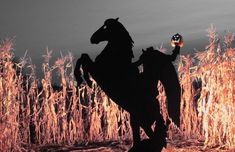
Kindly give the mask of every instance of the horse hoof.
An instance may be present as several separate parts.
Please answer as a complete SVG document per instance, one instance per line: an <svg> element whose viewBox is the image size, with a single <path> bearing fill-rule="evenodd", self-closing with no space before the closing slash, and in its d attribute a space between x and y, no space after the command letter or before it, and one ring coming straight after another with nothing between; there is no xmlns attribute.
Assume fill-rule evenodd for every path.
<svg viewBox="0 0 235 152"><path fill-rule="evenodd" d="M159 147L163 147L161 148L165 147L165 149L167 145L166 136L163 134L164 135L158 134L157 133L153 139L152 138L153 142L154 142L158 143Z"/></svg>
<svg viewBox="0 0 235 152"><path fill-rule="evenodd" d="M140 152L141 151L140 148L140 144L136 145L138 144L134 145L131 147L132 148L127 151L129 152Z"/></svg>
<svg viewBox="0 0 235 152"><path fill-rule="evenodd" d="M161 152L163 148L162 144L155 141L156 140L149 139L145 139L143 140L139 143L131 148L128 152L146 152L144 151L149 152Z"/></svg>

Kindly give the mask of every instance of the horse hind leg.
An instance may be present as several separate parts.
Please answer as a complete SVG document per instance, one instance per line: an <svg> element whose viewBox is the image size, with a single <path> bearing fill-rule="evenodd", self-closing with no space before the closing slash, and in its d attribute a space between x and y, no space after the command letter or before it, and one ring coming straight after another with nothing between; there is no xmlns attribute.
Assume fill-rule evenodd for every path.
<svg viewBox="0 0 235 152"><path fill-rule="evenodd" d="M140 146L141 142L140 135L140 126L136 118L131 114L130 115L130 123L132 131L133 143L133 144L132 148L127 151L130 152L139 152L143 150L141 150L142 148Z"/></svg>
<svg viewBox="0 0 235 152"><path fill-rule="evenodd" d="M164 146L166 148L167 143L166 139L167 135L167 125L166 127L165 122L161 113L160 112L160 106L159 104L156 104L154 110L155 108L153 115L153 120L152 118L151 123L146 123L142 126L141 126L144 130L147 135L148 135L149 139L147 142L149 146L150 151L152 151L161 152ZM151 126L152 126L155 121L155 125L153 131ZM158 103L158 101L156 102Z"/></svg>
<svg viewBox="0 0 235 152"><path fill-rule="evenodd" d="M158 146L161 150L164 146L166 149L167 143L166 139L167 137L167 125L166 127L165 122L161 114L159 113L158 117L157 117L155 126L154 131L154 133L153 140L157 142L158 144Z"/></svg>
<svg viewBox="0 0 235 152"><path fill-rule="evenodd" d="M140 126L137 120L136 121L136 117L135 119L131 114L130 117L130 123L132 130L133 144L133 146L137 145L140 141Z"/></svg>
<svg viewBox="0 0 235 152"><path fill-rule="evenodd" d="M160 125L159 119L157 123L158 125L157 127L156 125L153 132L151 125L140 126L142 127L149 138L150 139L145 139L141 141L141 143L139 147L145 151L152 152L161 152L164 147L166 148L166 130L166 126L164 124L164 120L162 125L161 123Z"/></svg>
<svg viewBox="0 0 235 152"><path fill-rule="evenodd" d="M161 143L162 141L159 142L159 138L158 140L155 139L156 135L155 137L155 132L152 130L151 125L148 125L144 124L146 125L141 125L141 126L145 132L146 134L149 138L150 139L144 139L141 141L136 142L134 138L134 142L133 147L127 152L141 152L145 151L150 152L161 152L164 146ZM132 124L133 136L134 137L134 127ZM139 128L135 128L138 129L139 132Z"/></svg>

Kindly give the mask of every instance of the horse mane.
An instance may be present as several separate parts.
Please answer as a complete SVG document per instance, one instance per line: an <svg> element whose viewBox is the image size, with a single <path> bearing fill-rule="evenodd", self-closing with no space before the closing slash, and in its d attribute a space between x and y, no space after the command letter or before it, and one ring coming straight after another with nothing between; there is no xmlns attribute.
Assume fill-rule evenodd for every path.
<svg viewBox="0 0 235 152"><path fill-rule="evenodd" d="M112 31L112 35L115 35L112 38L112 42L110 43L118 43L119 46L123 48L126 48L125 52L128 53L130 53L132 58L134 57L132 47L133 49L133 46L134 42L129 33L123 25L124 24L122 24L116 19L107 19L105 22L105 24L111 27Z"/></svg>
<svg viewBox="0 0 235 152"><path fill-rule="evenodd" d="M129 33L123 25L119 22L118 22L120 27L120 31L119 32L121 36L122 34L122 40L124 40L127 44L128 45L132 48L134 43L134 42Z"/></svg>

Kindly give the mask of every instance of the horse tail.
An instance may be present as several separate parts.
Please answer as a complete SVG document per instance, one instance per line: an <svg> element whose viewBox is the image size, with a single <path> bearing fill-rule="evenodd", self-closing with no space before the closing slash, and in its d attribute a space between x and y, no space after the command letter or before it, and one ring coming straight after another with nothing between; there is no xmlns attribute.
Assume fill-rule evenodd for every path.
<svg viewBox="0 0 235 152"><path fill-rule="evenodd" d="M180 125L180 103L181 93L181 89L177 74L175 68L171 62L167 62L160 75L159 79L163 85L163 87L164 87L168 103L167 107L168 109L168 114L169 116L175 124L179 127Z"/></svg>

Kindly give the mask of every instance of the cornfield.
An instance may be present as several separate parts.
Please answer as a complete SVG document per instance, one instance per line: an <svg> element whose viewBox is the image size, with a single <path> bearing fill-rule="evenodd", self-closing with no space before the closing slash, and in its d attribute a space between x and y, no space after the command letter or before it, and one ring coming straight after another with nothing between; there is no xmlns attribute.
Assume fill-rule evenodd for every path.
<svg viewBox="0 0 235 152"><path fill-rule="evenodd" d="M49 144L68 145L81 144L85 145L91 143L109 141L131 140L132 134L130 127L130 123L129 114L109 99L95 82L91 89L85 84L77 88L73 73L73 58L70 53L57 59L53 65L49 64L53 52L47 49L47 53L43 56L44 60L42 64L43 77L40 81L36 76L36 68L32 63L31 59L26 55L21 58L19 62L14 62L13 43L13 39L4 39L0 45L0 133L0 151L28 151L34 145L39 145L41 146ZM180 56L178 67L178 73L182 89L181 108L181 127L178 129L171 125L168 132L169 140L173 140L177 138L184 139L193 139L204 142L204 147L221 146L231 149L235 147L235 53L235 49L231 47L235 36L229 32L225 35L222 43L213 26L208 30L209 44L204 50L191 55L184 56ZM158 83L160 104L163 116L167 118L166 105L166 98L164 92L164 88ZM52 85L52 75L56 73L60 80L59 86ZM26 75L24 70L28 70Z"/></svg>
<svg viewBox="0 0 235 152"><path fill-rule="evenodd" d="M182 89L181 108L181 129L183 132L185 138L199 138L204 141L205 146L217 146L219 145L231 148L235 148L235 117L234 119L235 111L235 49L231 47L234 40L234 34L228 31L223 38L223 43L220 43L221 37L220 39L215 29L212 25L208 30L209 44L204 52L198 52L193 56L181 56L181 60L178 67L180 81Z"/></svg>

